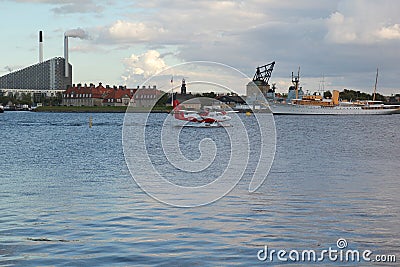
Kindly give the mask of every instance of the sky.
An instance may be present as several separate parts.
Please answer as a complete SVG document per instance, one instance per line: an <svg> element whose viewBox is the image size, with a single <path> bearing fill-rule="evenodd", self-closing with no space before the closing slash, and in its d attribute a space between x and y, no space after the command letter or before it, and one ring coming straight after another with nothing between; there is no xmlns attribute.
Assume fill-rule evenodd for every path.
<svg viewBox="0 0 400 267"><path fill-rule="evenodd" d="M259 0L237 1L189 0L122 1L116 0L0 0L1 28L2 37L0 44L0 76L38 62L38 32L42 29L44 40L44 60L63 56L63 36L65 32L78 29L86 33L84 38L69 38L69 58L73 68L73 83L100 83L114 85L126 85L131 88L144 83L155 74L162 72L165 77L174 75L176 81L184 77L188 82L201 79L201 75L225 75L218 69L204 74L200 67L195 74L185 73L184 68L174 69L173 65L196 61L210 61L229 66L252 78L257 67L275 61L276 65L270 81L276 84L278 92L286 92L291 82L291 73L300 70L302 88L311 92L320 90L349 89L372 93L375 82L376 69L379 67L378 92L388 95L400 92L400 49L400 0ZM239 94L245 94L245 84L242 77L231 77L231 85Z"/></svg>

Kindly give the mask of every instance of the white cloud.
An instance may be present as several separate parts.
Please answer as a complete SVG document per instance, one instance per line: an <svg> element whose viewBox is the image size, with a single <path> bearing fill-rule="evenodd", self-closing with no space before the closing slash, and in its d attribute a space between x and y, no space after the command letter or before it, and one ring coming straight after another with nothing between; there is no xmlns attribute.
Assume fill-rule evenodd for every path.
<svg viewBox="0 0 400 267"><path fill-rule="evenodd" d="M125 71L122 77L125 83L130 86L134 86L141 83L146 79L154 75L167 68L167 66L163 59L161 58L160 53L154 50L149 50L143 54L137 55L133 54L128 58L126 58L122 61L125 67Z"/></svg>
<svg viewBox="0 0 400 267"><path fill-rule="evenodd" d="M142 22L131 22L118 20L110 26L102 29L102 33L100 37L101 39L105 39L112 40L116 42L141 42L150 41L158 38L165 33L165 29L161 27L153 26L148 25Z"/></svg>
<svg viewBox="0 0 400 267"><path fill-rule="evenodd" d="M51 9L54 13L59 14L84 13L101 13L104 9L103 5L99 5L99 2L106 2L99 0L95 1L91 0L9 0L11 2L32 3L45 4L49 4L57 6Z"/></svg>
<svg viewBox="0 0 400 267"><path fill-rule="evenodd" d="M344 15L338 12L334 12L327 20L328 32L326 36L328 40L333 42L340 43L349 43L359 41L361 41L354 30L354 19L350 18L345 18Z"/></svg>
<svg viewBox="0 0 400 267"><path fill-rule="evenodd" d="M379 65L384 65L391 69L400 59L392 54L400 33L400 20L397 14L400 2L393 0L378 1L364 0L349 1L345 0L316 0L302 1L298 6L288 1L275 0L223 1L213 1L209 0L195 1L180 0L170 1L138 1L131 6L134 12L125 14L121 19L99 28L96 43L110 45L114 44L135 45L164 52L175 51L174 56L165 58L166 60L174 58L175 62L202 60L222 62L238 68L250 76L254 73L255 67L276 60L277 64L271 81L286 84L290 80L289 76L292 70L296 70L300 64L304 70L304 77L320 79L321 75L336 77L346 77L340 81L345 87L347 81L362 84L363 80L359 78L361 72L373 70Z"/></svg>
<svg viewBox="0 0 400 267"><path fill-rule="evenodd" d="M52 9L53 12L57 14L61 14L82 13L101 13L104 9L104 7L100 5L96 5L90 1L86 3L79 2L67 4L64 4L58 7Z"/></svg>
<svg viewBox="0 0 400 267"><path fill-rule="evenodd" d="M392 66L396 61L390 53L393 49L389 42L396 41L400 23L394 7L400 7L400 2L389 0L381 2L366 0L349 1L343 0L325 0L301 2L300 6L278 0L264 1L260 0L238 1L179 1L138 1L133 8L138 6L145 11L141 14L137 12L102 29L101 38L97 41L108 43L143 44L150 48L155 47L168 51L169 47L176 51L175 56L177 61L207 60L222 62L238 68L252 77L256 65L262 65L276 60L277 64L271 80L285 85L290 80L287 76L301 64L305 77L320 79L321 75L340 77L348 77L354 75L350 82L358 81L359 72L373 70L381 62ZM378 45L388 46L384 52L378 54L370 52Z"/></svg>
<svg viewBox="0 0 400 267"><path fill-rule="evenodd" d="M377 32L377 36L382 39L394 40L399 39L400 39L400 24L395 24L387 27L383 27Z"/></svg>
<svg viewBox="0 0 400 267"><path fill-rule="evenodd" d="M361 45L378 43L382 41L393 40L399 39L400 31L399 25L400 21L397 14L397 11L400 6L398 1L389 0L381 1L362 0L350 1L343 0L339 2L338 10L332 13L326 20L327 29L326 40L330 42L341 44L357 44ZM392 23L397 21L399 23Z"/></svg>
<svg viewBox="0 0 400 267"><path fill-rule="evenodd" d="M139 7L146 11L142 13L135 13L122 20L118 20L110 25L104 26L99 29L99 41L106 43L137 43L150 42L153 44L169 45L167 44L177 45L209 41L214 42L220 39L226 39L238 32L251 28L255 25L263 24L265 21L265 15L253 5L241 2L231 1L173 1L143 2L139 1L132 6L132 9Z"/></svg>
<svg viewBox="0 0 400 267"><path fill-rule="evenodd" d="M400 0L384 0L380 1L368 0L310 0L304 1L260 0L237 1L191 0L156 0L152 1L138 0L133 3L111 0L79 0L13 0L15 1L45 3L55 10L71 4L71 12L77 12L80 4L83 12L97 12L89 10L91 6L103 8L103 16L85 16L84 20L74 20L74 22L89 20L90 34L93 38L89 43L114 56L115 60L136 51L134 55L140 59L130 58L130 62L143 61L145 56L133 49L156 50L163 53L173 52L172 56L158 56L166 65L196 60L207 60L221 62L235 67L252 77L256 67L273 61L278 61L270 81L285 84L290 80L290 73L300 65L304 71L303 79L319 77L324 73L327 78L332 77L332 85L337 84L342 76L340 86L369 86L363 78L371 75L378 65L382 73L382 85L385 68L389 73L386 77L396 77L399 73L394 73L400 59L398 48L400 37L400 18L397 13L400 8ZM144 74L146 69L129 67L126 58L124 67L130 70L123 73L125 80L144 78L140 71ZM397 87L397 79L391 78L389 87ZM111 78L119 77L120 73Z"/></svg>

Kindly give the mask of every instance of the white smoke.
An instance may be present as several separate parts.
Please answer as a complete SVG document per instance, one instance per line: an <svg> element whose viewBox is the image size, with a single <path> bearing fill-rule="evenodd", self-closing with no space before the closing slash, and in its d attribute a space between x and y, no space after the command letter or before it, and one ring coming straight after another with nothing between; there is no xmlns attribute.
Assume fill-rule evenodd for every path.
<svg viewBox="0 0 400 267"><path fill-rule="evenodd" d="M77 38L84 39L88 39L89 37L88 33L82 29L81 28L77 28L75 29L71 29L65 32L64 35L67 37Z"/></svg>

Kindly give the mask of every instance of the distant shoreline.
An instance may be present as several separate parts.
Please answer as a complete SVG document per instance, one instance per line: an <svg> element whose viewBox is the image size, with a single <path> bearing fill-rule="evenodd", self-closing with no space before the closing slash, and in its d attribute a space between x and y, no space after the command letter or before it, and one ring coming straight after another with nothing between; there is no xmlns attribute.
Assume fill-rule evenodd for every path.
<svg viewBox="0 0 400 267"><path fill-rule="evenodd" d="M88 106L44 106L35 108L32 112L63 113L127 113L127 107L123 106L116 107L112 106L99 106L101 107L95 106L94 107ZM130 107L129 110L130 113L169 113L172 111L172 107L157 106L152 109L146 108L136 108ZM250 112L254 112L251 110L240 110L237 112L241 113Z"/></svg>
<svg viewBox="0 0 400 267"><path fill-rule="evenodd" d="M43 106L35 109L34 112L47 112L52 113L50 112L59 113L124 113L127 111L127 107L123 106L119 107L107 106L98 107L80 106L81 107L73 106ZM129 112L140 113L168 113L171 111L165 107L154 107L153 109L141 108L129 108Z"/></svg>

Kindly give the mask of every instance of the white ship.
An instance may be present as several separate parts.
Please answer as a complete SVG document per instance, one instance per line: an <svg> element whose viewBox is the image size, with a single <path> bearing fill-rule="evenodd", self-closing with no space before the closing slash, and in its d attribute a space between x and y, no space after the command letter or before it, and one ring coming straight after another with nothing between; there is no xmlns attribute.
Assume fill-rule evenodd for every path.
<svg viewBox="0 0 400 267"><path fill-rule="evenodd" d="M367 105L363 106L342 104L333 106L313 105L291 104L270 104L269 107L273 114L280 115L378 115L391 114L400 112L400 108L392 107L380 104Z"/></svg>
<svg viewBox="0 0 400 267"><path fill-rule="evenodd" d="M396 106L385 105L380 101L369 101L347 102L339 102L339 91L333 90L332 99L323 99L322 96L317 94L313 95L305 95L299 98L299 74L294 78L292 72L292 81L294 85L292 91L294 90L296 97L286 104L280 103L270 103L269 107L272 113L278 115L379 115L399 113L400 107ZM375 87L374 96L376 92L376 82Z"/></svg>

